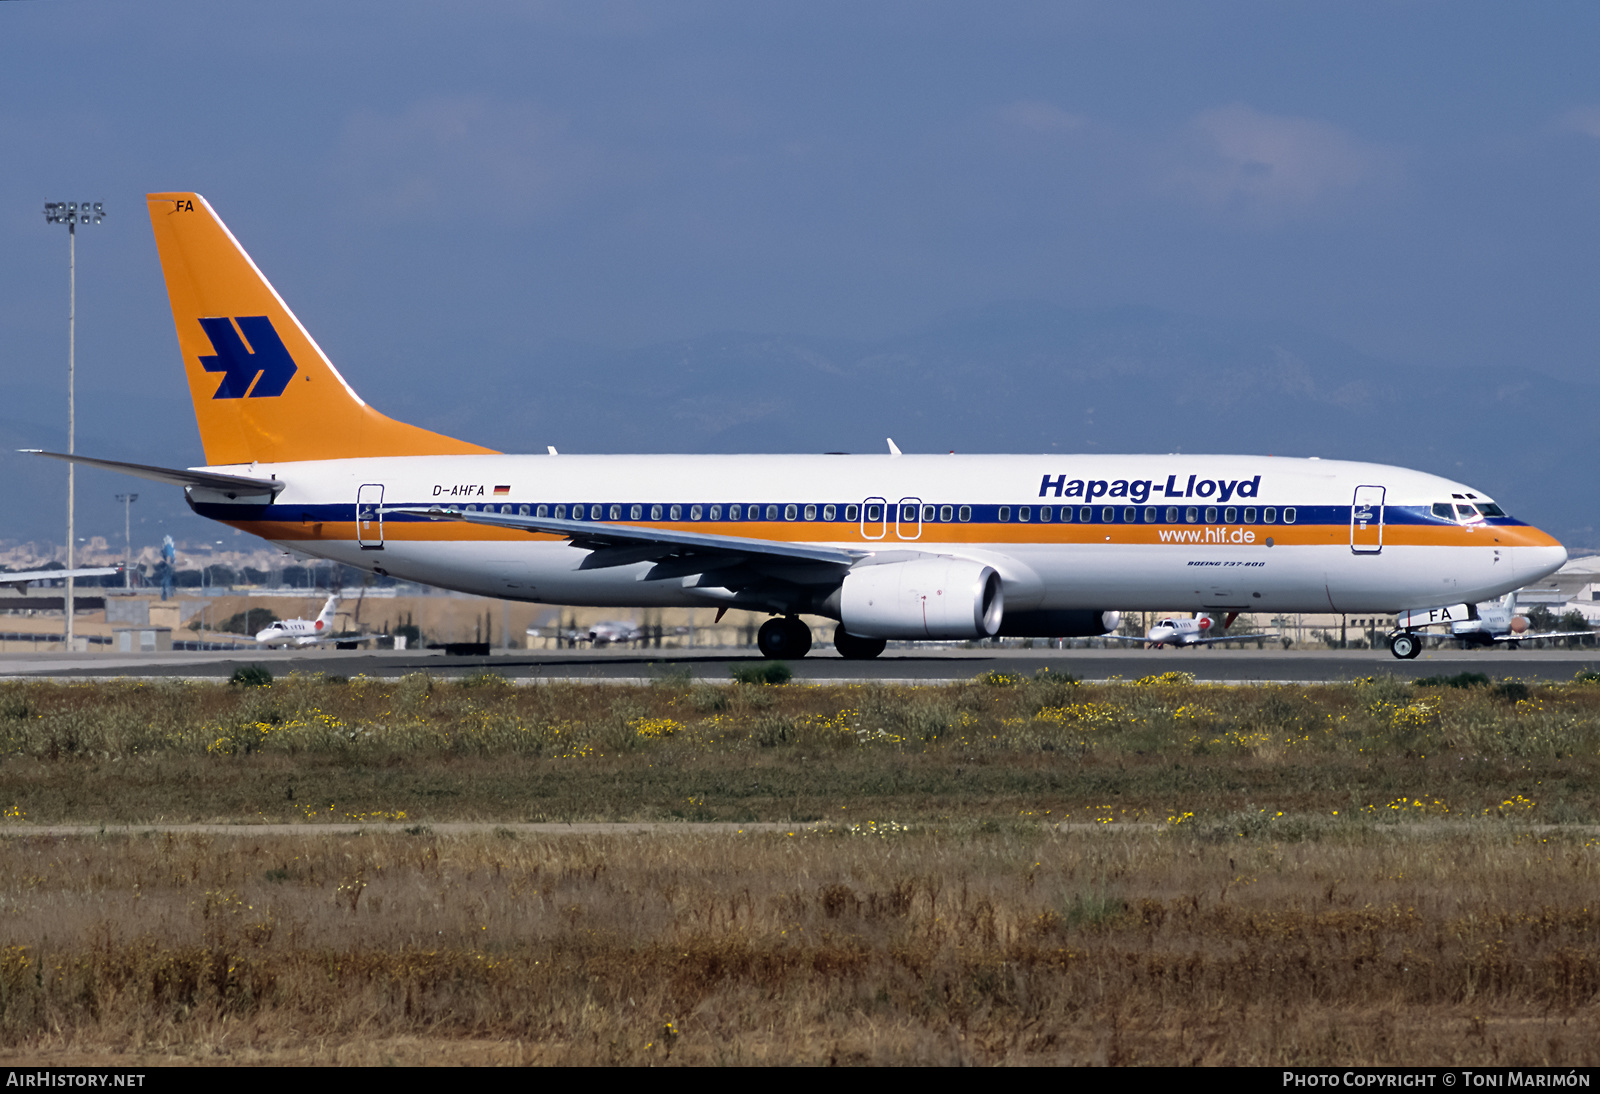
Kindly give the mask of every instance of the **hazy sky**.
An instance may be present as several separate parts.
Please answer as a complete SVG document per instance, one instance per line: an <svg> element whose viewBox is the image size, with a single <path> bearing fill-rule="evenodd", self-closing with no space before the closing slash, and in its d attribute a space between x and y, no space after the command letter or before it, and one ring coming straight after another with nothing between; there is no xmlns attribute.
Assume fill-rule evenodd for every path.
<svg viewBox="0 0 1600 1094"><path fill-rule="evenodd" d="M172 329L141 195L155 189L203 192L355 386L381 409L386 387L439 393L472 384L471 363L449 353L458 337L517 347L556 337L619 347L728 329L866 338L898 334L955 312L1018 299L1088 307L1137 303L1207 317L1294 324L1408 366L1486 365L1592 379L1600 284L1600 7L1591 3L1293 2L730 3L24 1L0 4L0 337L14 432L63 399L66 231L42 221L45 200L103 200L111 218L80 235L80 450L112 453L137 396L183 397ZM191 430L172 439L172 463L200 458ZM1499 445L1515 423L1487 423L1484 443Z"/></svg>

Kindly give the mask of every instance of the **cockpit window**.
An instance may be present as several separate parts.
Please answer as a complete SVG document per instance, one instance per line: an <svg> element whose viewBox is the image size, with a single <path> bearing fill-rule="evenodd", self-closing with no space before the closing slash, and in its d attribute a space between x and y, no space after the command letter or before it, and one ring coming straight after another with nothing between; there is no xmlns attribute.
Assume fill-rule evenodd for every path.
<svg viewBox="0 0 1600 1094"><path fill-rule="evenodd" d="M1458 520L1464 523L1479 521L1483 519L1480 515L1476 507L1470 504L1458 503L1456 506Z"/></svg>
<svg viewBox="0 0 1600 1094"><path fill-rule="evenodd" d="M1454 512L1451 504L1446 502L1437 502L1432 505L1431 511L1433 516L1445 520L1454 520Z"/></svg>
<svg viewBox="0 0 1600 1094"><path fill-rule="evenodd" d="M1497 504L1491 503L1483 503L1479 505L1480 512L1487 518L1502 518L1507 517L1505 513Z"/></svg>

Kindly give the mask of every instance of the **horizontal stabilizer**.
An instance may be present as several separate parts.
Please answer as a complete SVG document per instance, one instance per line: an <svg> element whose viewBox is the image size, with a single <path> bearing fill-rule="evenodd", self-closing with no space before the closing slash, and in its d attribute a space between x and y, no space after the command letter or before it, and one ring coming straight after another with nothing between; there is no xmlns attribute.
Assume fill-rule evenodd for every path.
<svg viewBox="0 0 1600 1094"><path fill-rule="evenodd" d="M133 463L92 458L79 455L26 449L20 451L27 453L117 472L149 480L189 487L200 487L218 491L230 497L268 495L275 496L287 485L281 479L264 479L185 469L173 469Z"/></svg>

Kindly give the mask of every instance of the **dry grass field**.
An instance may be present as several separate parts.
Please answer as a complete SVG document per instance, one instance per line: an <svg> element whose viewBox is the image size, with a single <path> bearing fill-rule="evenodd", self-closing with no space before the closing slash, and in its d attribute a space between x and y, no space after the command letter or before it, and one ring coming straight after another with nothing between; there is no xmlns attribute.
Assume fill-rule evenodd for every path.
<svg viewBox="0 0 1600 1094"><path fill-rule="evenodd" d="M1385 678L1329 687L1203 688L1178 677L1091 687L1048 676L938 688L695 686L672 677L643 688L287 678L264 688L141 683L0 685L0 1057L24 1063L873 1063L1592 1064L1600 1059L1600 686L1410 687ZM659 821L657 832L626 835L443 835L429 826L455 820ZM48 837L30 826L64 822L236 822L238 833ZM683 820L780 821L774 830L706 834ZM251 834L250 820L302 821L305 835Z"/></svg>

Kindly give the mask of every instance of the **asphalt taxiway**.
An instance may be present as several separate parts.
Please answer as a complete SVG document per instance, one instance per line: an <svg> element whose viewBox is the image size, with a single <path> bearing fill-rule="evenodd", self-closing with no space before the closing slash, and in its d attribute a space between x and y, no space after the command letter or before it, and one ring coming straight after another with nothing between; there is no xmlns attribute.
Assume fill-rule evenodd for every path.
<svg viewBox="0 0 1600 1094"><path fill-rule="evenodd" d="M873 661L846 661L827 648L788 663L796 682L932 684L968 680L989 672L1031 675L1045 668L1086 680L1134 679L1170 671L1188 672L1201 682L1338 682L1384 673L1403 679L1473 672L1532 681L1566 681L1581 671L1600 670L1600 650L1428 650L1412 661L1397 660L1385 650L1251 650L1187 649L1140 650L912 649L892 649ZM438 651L369 651L279 650L71 656L32 653L0 655L0 678L185 678L227 680L240 666L262 665L276 676L292 672L394 678L417 672L454 677L491 671L518 682L577 680L601 682L647 681L688 676L703 682L729 682L735 669L763 663L758 654L743 650L498 650L487 656L450 656Z"/></svg>

